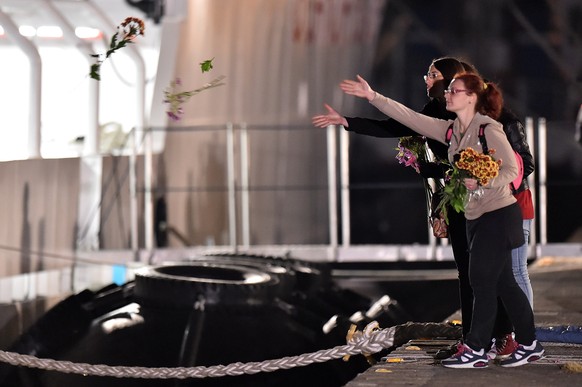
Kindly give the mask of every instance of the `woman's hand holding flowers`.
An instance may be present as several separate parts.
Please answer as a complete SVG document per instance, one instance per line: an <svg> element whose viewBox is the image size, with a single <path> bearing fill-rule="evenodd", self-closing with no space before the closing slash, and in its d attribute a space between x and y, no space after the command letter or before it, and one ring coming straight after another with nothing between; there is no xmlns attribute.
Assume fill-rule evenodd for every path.
<svg viewBox="0 0 582 387"><path fill-rule="evenodd" d="M498 176L501 164L501 160L494 160L492 156L496 150L490 149L488 154L479 153L472 148L468 147L455 156L447 180L449 183L445 186L443 199L439 205L443 210L446 219L447 216L446 211L447 205L459 212L463 211L471 199L478 200L484 193L483 187L488 185L490 180Z"/></svg>
<svg viewBox="0 0 582 387"><path fill-rule="evenodd" d="M478 180L474 178L465 178L463 181L464 184L467 189L470 190L474 191L475 190L479 187Z"/></svg>
<svg viewBox="0 0 582 387"><path fill-rule="evenodd" d="M466 206L470 200L474 199L475 200L479 200L483 196L484 192L482 187L479 183L479 180L474 178L464 178L463 183L467 189L467 193L464 204Z"/></svg>

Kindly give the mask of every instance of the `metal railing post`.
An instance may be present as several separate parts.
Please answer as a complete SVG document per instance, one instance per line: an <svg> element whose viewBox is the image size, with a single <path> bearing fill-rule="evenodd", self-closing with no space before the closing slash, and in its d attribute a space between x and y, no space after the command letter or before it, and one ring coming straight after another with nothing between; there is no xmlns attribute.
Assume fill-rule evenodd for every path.
<svg viewBox="0 0 582 387"><path fill-rule="evenodd" d="M538 129L539 157L538 161L539 181L539 201L540 205L538 218L540 223L540 243L543 245L547 244L547 155L547 127L545 118L538 118Z"/></svg>
<svg viewBox="0 0 582 387"><path fill-rule="evenodd" d="M330 246L334 249L336 249L338 245L338 237L337 233L338 229L337 204L337 170L336 163L337 159L336 142L336 125L331 125L327 127L327 156L328 172L329 222Z"/></svg>
<svg viewBox="0 0 582 387"><path fill-rule="evenodd" d="M535 223L539 221L539 206L536 206L537 187L535 179L539 165L536 161L537 165L531 175L527 177L528 182L530 185L530 191L532 195L532 202L534 206L534 211L535 217L530 229L529 244L528 254L533 253L534 257L538 256L536 247L537 243L537 228ZM532 117L526 117L525 124L526 135L533 159L536 160L535 138L534 121Z"/></svg>
<svg viewBox="0 0 582 387"><path fill-rule="evenodd" d="M133 253L135 262L139 260L139 248L138 244L139 240L138 235L138 209L137 186L137 149L138 139L137 128L134 127L130 133L133 139L131 152L129 156L129 183L130 205L130 246Z"/></svg>
<svg viewBox="0 0 582 387"><path fill-rule="evenodd" d="M350 231L351 225L350 208L349 163L349 133L340 126L340 165L341 207L342 231L342 247L349 247L351 243L351 235Z"/></svg>
<svg viewBox="0 0 582 387"><path fill-rule="evenodd" d="M236 253L237 247L237 231L236 200L235 170L234 161L234 154L235 150L234 139L234 128L233 124L229 122L226 127L226 131L227 175L228 199L229 230L229 243Z"/></svg>
<svg viewBox="0 0 582 387"><path fill-rule="evenodd" d="M249 170L250 166L249 159L249 146L247 126L246 123L242 123L240 131L240 158L241 166L240 164L241 184L241 221L242 245L247 248L250 246L250 199L249 194Z"/></svg>

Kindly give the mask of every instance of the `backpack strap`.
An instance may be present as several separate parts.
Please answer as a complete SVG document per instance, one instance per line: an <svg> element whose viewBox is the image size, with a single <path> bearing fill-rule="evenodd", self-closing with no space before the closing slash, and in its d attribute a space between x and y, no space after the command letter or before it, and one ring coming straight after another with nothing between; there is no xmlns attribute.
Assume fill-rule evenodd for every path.
<svg viewBox="0 0 582 387"><path fill-rule="evenodd" d="M453 123L451 123L448 128L445 135L445 141L447 146L450 146L450 144L453 132Z"/></svg>
<svg viewBox="0 0 582 387"><path fill-rule="evenodd" d="M483 151L484 154L488 156L489 152L485 135L485 127L489 124L481 124L479 128L479 130L478 137L482 147Z"/></svg>
<svg viewBox="0 0 582 387"><path fill-rule="evenodd" d="M479 128L478 137L481 144L482 145L483 153L487 155L489 152L485 135L485 127L489 124L485 123L487 124L481 124ZM445 141L447 146L450 146L450 144L453 132L453 123L451 123L447 129L445 136Z"/></svg>

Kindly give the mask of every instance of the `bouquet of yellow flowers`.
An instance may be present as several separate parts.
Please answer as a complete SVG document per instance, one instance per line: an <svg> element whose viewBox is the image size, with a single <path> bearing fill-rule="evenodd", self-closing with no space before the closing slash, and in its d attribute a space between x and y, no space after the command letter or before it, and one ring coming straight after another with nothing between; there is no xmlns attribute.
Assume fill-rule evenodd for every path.
<svg viewBox="0 0 582 387"><path fill-rule="evenodd" d="M447 204L458 212L464 211L466 204L473 198L478 199L483 193L482 187L488 185L490 180L498 176L501 164L501 160L496 160L491 156L495 153L495 149L490 149L488 154L480 153L470 147L468 147L455 156L453 163L446 180L450 182L445 185L443 199L439 205L447 219ZM479 188L475 191L469 192L462 181L466 178L472 178L478 181Z"/></svg>
<svg viewBox="0 0 582 387"><path fill-rule="evenodd" d="M467 177L477 179L480 186L486 186L490 180L498 176L501 164L501 160L494 160L492 156L495 152L495 150L491 149L488 154L479 153L472 148L469 147L459 153L459 160L455 161L455 164L458 169L467 173Z"/></svg>

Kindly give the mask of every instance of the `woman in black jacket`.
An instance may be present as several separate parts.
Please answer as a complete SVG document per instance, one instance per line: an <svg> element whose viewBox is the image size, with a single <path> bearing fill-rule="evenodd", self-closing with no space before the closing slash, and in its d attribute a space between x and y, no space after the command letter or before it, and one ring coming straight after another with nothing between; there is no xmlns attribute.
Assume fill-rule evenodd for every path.
<svg viewBox="0 0 582 387"><path fill-rule="evenodd" d="M448 208L449 238L458 272L460 301L463 324L463 339L470 329L473 311L473 292L469 280L469 258L465 215ZM454 58L444 57L433 61L424 77L427 88L427 94L430 100L420 112L425 115L443 119L453 119L457 116L446 109L444 91L456 74L464 71L477 73L473 67ZM346 130L356 133L381 138L392 138L419 135L394 119L377 120L357 117L345 117L326 104L327 114L313 117L314 126L342 125ZM505 109L499 119L512 146L522 157L524 164L524 174L523 183L518 189L523 191L528 188L526 178L533 170L533 159L526 141L522 123L512 113ZM491 357L502 357L510 354L517 345L511 335L512 327L503 305L500 303L495 330L496 344L490 352ZM447 146L435 140L427 139L427 145L435 156L436 162L419 164L420 173L424 178L443 179L448 165L440 162L447 160ZM438 352L436 358L447 358L456 352L457 344L449 349ZM531 289L526 266L525 271L526 285ZM514 273L517 279L516 266L514 259ZM521 286L525 282L517 280ZM526 264L527 266L527 254L525 254ZM523 264L521 270L523 275Z"/></svg>
<svg viewBox="0 0 582 387"><path fill-rule="evenodd" d="M461 311L463 322L463 337L468 333L472 317L473 294L468 277L468 266L469 258L466 231L466 222L463 214L450 209L448 213L449 227L449 238L459 275L459 288ZM445 57L433 60L424 79L426 84L429 101L419 112L435 118L446 119L453 119L457 116L446 109L444 91L456 74L465 71L462 63L455 58ZM346 130L356 133L381 138L393 138L409 136L418 136L418 134L399 122L393 119L378 120L358 117L345 117L326 104L327 114L313 117L314 126L323 127L330 125L343 125ZM439 179L444 177L444 165L440 165L438 161L447 160L448 147L440 142L427 138L427 145L435 156L435 163L425 163L420 165L420 172L424 179L431 178ZM449 352L439 355L444 358L450 356ZM455 352L456 348L450 351Z"/></svg>

